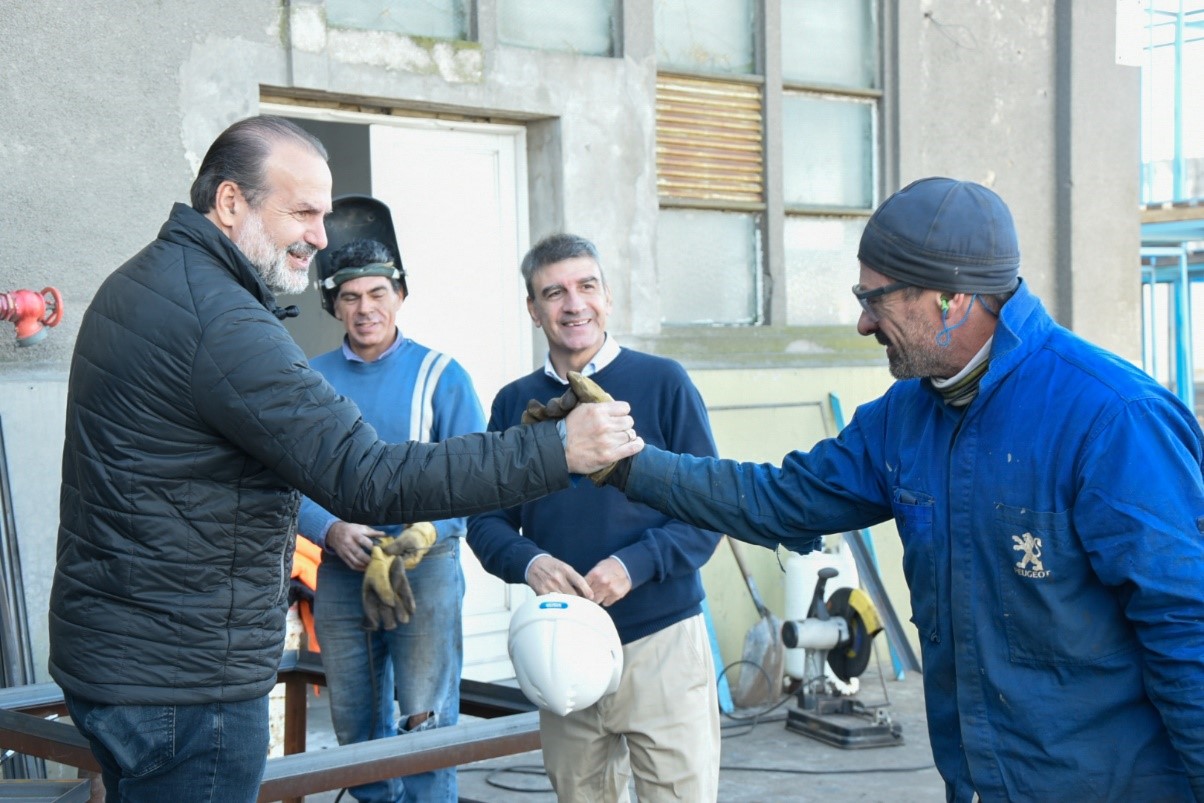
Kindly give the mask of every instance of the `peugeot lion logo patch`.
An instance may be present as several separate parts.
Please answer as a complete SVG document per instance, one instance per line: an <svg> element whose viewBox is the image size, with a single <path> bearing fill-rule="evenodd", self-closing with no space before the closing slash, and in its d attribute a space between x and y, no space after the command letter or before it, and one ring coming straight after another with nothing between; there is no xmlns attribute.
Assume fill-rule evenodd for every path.
<svg viewBox="0 0 1204 803"><path fill-rule="evenodd" d="M1048 577L1050 572L1046 571L1041 560L1041 554L1042 540L1027 532L1019 536L1012 536L1014 551L1023 552L1022 558L1014 564L1017 575L1037 579Z"/></svg>

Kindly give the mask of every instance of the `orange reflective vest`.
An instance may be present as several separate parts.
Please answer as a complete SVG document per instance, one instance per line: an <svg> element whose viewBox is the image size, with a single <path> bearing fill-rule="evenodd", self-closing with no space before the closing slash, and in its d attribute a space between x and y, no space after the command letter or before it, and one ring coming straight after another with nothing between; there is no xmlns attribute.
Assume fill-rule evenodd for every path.
<svg viewBox="0 0 1204 803"><path fill-rule="evenodd" d="M320 652L314 625L312 595L316 592L318 566L321 560L322 548L302 535L297 534L291 578L297 580L311 592L308 599L299 599L297 603L298 612L307 636L308 649L313 652Z"/></svg>

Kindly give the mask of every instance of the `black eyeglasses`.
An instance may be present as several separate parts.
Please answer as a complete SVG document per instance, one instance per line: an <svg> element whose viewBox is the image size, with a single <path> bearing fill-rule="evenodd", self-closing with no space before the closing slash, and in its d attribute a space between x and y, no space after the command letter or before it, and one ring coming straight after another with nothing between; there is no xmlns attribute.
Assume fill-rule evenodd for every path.
<svg viewBox="0 0 1204 803"><path fill-rule="evenodd" d="M886 295L913 286L908 283L899 281L872 289L866 290L859 283L851 288L853 294L870 320L876 323L879 319L871 302Z"/></svg>

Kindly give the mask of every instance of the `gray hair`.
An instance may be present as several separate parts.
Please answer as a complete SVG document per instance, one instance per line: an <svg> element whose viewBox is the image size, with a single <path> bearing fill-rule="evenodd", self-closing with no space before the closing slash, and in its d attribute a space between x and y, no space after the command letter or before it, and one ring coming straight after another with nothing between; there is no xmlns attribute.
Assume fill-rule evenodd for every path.
<svg viewBox="0 0 1204 803"><path fill-rule="evenodd" d="M275 145L285 141L291 141L304 147L324 160L328 160L328 154L320 140L291 121L279 116L260 115L238 121L221 133L208 149L190 192L191 205L198 213L207 214L214 204L218 187L226 180L234 182L239 188L250 206L256 208L269 189L264 167Z"/></svg>
<svg viewBox="0 0 1204 803"><path fill-rule="evenodd" d="M596 246L587 238L565 233L549 235L531 248L522 260L521 271L529 298L533 298L533 279L535 274L546 266L568 259L586 257L593 259L598 266L603 285L607 285Z"/></svg>

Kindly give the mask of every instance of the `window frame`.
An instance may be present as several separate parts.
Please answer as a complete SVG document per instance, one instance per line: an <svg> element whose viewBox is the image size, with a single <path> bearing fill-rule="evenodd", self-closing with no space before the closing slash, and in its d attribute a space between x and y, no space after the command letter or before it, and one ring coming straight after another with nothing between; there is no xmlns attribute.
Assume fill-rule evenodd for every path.
<svg viewBox="0 0 1204 803"><path fill-rule="evenodd" d="M873 0L872 18L877 28L870 36L876 43L876 87L852 87L785 79L782 74L781 0L763 0L757 4L754 38L755 60L758 72L751 75L714 74L677 69L658 70L656 76L673 75L733 84L752 84L760 87L762 106L762 178L761 199L757 202L709 201L659 195L658 209L693 208L760 215L760 264L750 266L757 274L754 280L759 288L758 314L752 323L729 322L709 325L774 327L788 325L787 270L784 229L791 218L822 218L867 219L879 202L889 179L886 157L888 147L897 137L890 134L897 126L888 123L890 72L887 66L893 62L893 52L888 49L886 31L894 23L889 3ZM868 169L872 195L866 208L786 203L783 173L784 157L784 103L790 93L870 102L871 138ZM684 328L693 324L661 321L663 327Z"/></svg>

